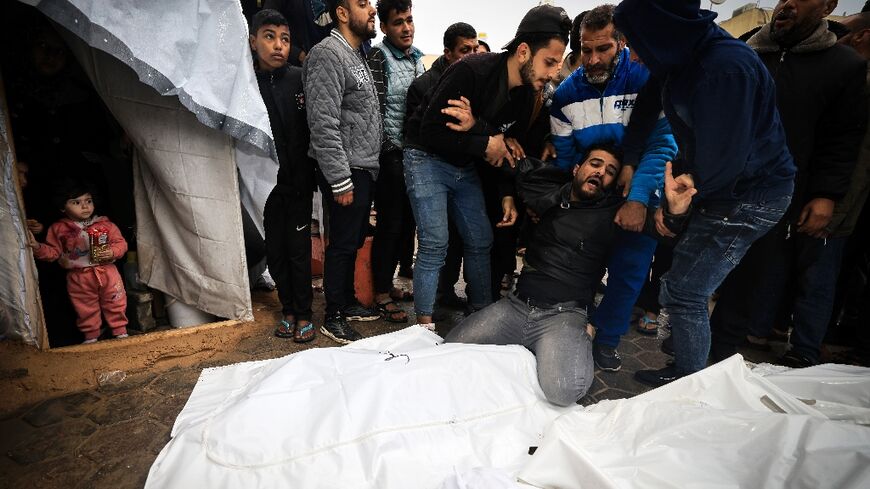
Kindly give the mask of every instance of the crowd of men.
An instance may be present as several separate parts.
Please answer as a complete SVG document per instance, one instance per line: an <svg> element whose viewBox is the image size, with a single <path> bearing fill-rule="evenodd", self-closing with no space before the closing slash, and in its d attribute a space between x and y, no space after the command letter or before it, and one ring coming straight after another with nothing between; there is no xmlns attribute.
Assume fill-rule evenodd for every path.
<svg viewBox="0 0 870 489"><path fill-rule="evenodd" d="M260 88L269 113L280 166L278 182L266 206L265 223L269 268L276 282L284 314L275 334L302 342L312 340L309 225L315 184L322 192L329 225L324 274L325 318L319 332L344 345L362 337L349 323L383 318L398 323L410 321L392 281L407 237L416 227L417 253L413 273L415 323L435 331L436 303L455 299L460 260L465 275L468 317L449 332L445 341L524 345L537 356L539 381L549 401L566 406L583 397L593 381L593 369L620 370L619 342L634 320L639 332L656 334L658 309L633 320L633 310L643 294L669 313L671 334L662 347L675 358L661 369L636 372L638 381L658 387L734 354L744 344L763 349L776 330L793 330L783 364L799 368L815 364L832 316L841 263L862 259L849 235L865 232L870 159L866 134L870 12L856 14L837 24L826 21L838 0L779 0L770 22L737 40L716 25L714 13L700 9L700 1L624 0L617 6L603 5L570 19L564 9L543 4L526 12L512 40L498 52L481 52L474 27L459 21L444 32L444 53L426 71L414 40L413 5L408 0L333 0L306 3L317 28L305 28L290 7L261 10L251 20L251 42ZM354 296L354 263L368 232L372 204L378 213L371 254L376 306L364 307ZM519 239L526 253L515 286L502 297L502 280L513 275ZM606 271L608 285L597 308L595 294ZM715 293L719 297L711 322L708 302ZM384 39L372 47L377 19Z"/></svg>

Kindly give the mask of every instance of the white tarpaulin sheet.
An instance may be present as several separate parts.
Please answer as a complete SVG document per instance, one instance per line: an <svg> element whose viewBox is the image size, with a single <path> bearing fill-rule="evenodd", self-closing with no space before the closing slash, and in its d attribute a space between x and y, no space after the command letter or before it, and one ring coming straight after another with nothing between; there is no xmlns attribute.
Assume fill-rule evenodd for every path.
<svg viewBox="0 0 870 489"><path fill-rule="evenodd" d="M852 423L866 419L869 369L829 365L762 376L749 370L738 355L689 377L631 399L607 401L585 408L556 409L545 402L536 380L534 356L521 347L439 344L440 337L414 326L390 335L366 339L348 347L310 350L279 359L205 370L174 426L173 437L152 466L146 487L251 487L503 489L534 486L544 488L692 488L699 487L870 488L870 428L831 420L814 407L825 398L836 399ZM528 446L540 446L533 457L527 455Z"/></svg>
<svg viewBox="0 0 870 489"><path fill-rule="evenodd" d="M748 370L739 356L735 356L701 372L631 399L602 402L585 410L573 412L557 419L548 430L543 444L518 475L522 481L540 488L677 488L709 487L724 488L870 488L870 428L831 420L809 405L818 399L809 394L817 393L848 402L866 398L869 369L839 366L797 370L764 378ZM853 414L860 418L866 405L856 405Z"/></svg>
<svg viewBox="0 0 870 489"><path fill-rule="evenodd" d="M267 112L256 82L248 39L248 27L238 0L21 0L34 6L94 48L107 52L134 70L140 81L164 96L175 96L203 125L223 132L239 142L234 156L239 169L241 201L263 237L262 214L268 194L275 185L278 166ZM242 316L213 312L186 297L172 295L218 316L238 318ZM173 164L165 159L161 164Z"/></svg>
<svg viewBox="0 0 870 489"><path fill-rule="evenodd" d="M347 347L313 349L278 359L205 370L173 428L173 438L151 467L146 488L264 488L439 488L450 475L465 473L477 467L497 468L500 474L513 475L529 457L528 448L540 444L543 427L566 410L547 404L537 381L534 356L521 346L437 345L442 339L420 327L413 327L391 334L363 340Z"/></svg>

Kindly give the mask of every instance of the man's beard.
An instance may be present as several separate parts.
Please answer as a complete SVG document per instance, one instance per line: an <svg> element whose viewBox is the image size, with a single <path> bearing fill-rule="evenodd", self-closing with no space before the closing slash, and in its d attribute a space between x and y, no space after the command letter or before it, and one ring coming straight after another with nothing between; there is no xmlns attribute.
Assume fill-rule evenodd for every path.
<svg viewBox="0 0 870 489"><path fill-rule="evenodd" d="M602 179L597 177L588 177L587 179L580 181L574 179L572 183L572 195L581 200L592 200L597 198L604 193ZM583 187L591 178L595 178L598 183L594 190L590 192L585 190Z"/></svg>
<svg viewBox="0 0 870 489"><path fill-rule="evenodd" d="M606 69L599 75L593 75L588 68L585 68L585 75L589 83L594 84L602 84L607 82L612 76L615 71L617 65L619 61L620 54L621 53L617 52L610 64L610 66ZM602 66L600 64L594 67Z"/></svg>
<svg viewBox="0 0 870 489"><path fill-rule="evenodd" d="M521 80L524 85L532 86L536 78L535 73L533 66L532 60L530 57L520 68Z"/></svg>
<svg viewBox="0 0 870 489"><path fill-rule="evenodd" d="M376 36L373 24L370 29L369 26L368 19L367 19L361 23L352 18L349 24L349 28L351 32L358 36L363 40L372 39L376 37Z"/></svg>

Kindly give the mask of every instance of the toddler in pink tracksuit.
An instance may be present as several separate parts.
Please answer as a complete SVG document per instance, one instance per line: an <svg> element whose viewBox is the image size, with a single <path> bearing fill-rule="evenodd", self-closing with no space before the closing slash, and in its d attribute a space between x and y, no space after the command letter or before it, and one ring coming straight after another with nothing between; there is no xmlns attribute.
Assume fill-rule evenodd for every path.
<svg viewBox="0 0 870 489"><path fill-rule="evenodd" d="M37 260L56 261L67 270L67 290L77 315L77 326L84 335L86 344L96 342L101 332L102 314L116 339L128 337L126 329L128 322L126 315L127 298L123 283L114 261L126 253L127 245L117 226L104 217L95 215L92 195L88 185L70 181L65 183L57 198L65 217L51 225L48 230L45 243L38 243L31 233L29 243Z"/></svg>

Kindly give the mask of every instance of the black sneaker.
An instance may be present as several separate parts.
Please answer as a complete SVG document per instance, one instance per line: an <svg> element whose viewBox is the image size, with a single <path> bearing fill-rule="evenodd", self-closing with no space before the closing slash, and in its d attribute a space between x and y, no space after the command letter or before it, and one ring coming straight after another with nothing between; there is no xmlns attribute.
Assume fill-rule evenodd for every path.
<svg viewBox="0 0 870 489"><path fill-rule="evenodd" d="M723 342L714 341L711 343L710 358L713 363L717 363L729 358L738 352L738 348L734 345Z"/></svg>
<svg viewBox="0 0 870 489"><path fill-rule="evenodd" d="M595 365L601 370L605 371L614 372L621 370L621 358L615 347L596 344L593 344L593 357Z"/></svg>
<svg viewBox="0 0 870 489"><path fill-rule="evenodd" d="M804 368L816 365L818 363L796 352L792 349L787 352L775 362L775 363L792 368Z"/></svg>
<svg viewBox="0 0 870 489"><path fill-rule="evenodd" d="M360 339L363 337L347 323L347 321L340 313L332 316L327 317L324 324L320 329L321 333L338 343L343 344L348 344Z"/></svg>
<svg viewBox="0 0 870 489"><path fill-rule="evenodd" d="M343 309L343 314L346 319L350 321L373 321L379 319L381 316L377 310L373 308L367 308L357 302Z"/></svg>
<svg viewBox="0 0 870 489"><path fill-rule="evenodd" d="M664 339L660 346L660 350L667 355L671 356L671 357L675 356L673 345L673 336L671 335Z"/></svg>
<svg viewBox="0 0 870 489"><path fill-rule="evenodd" d="M675 366L668 366L658 370L640 370L635 373L634 378L639 382L654 387L659 387L667 384L684 376L684 374L679 373Z"/></svg>

